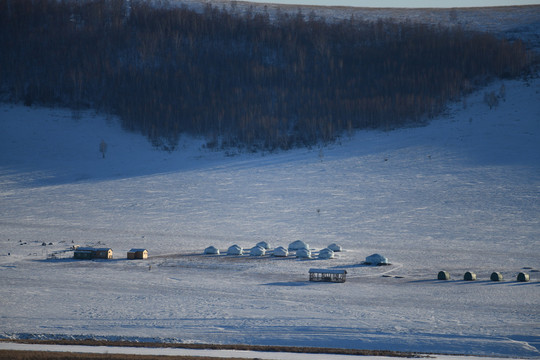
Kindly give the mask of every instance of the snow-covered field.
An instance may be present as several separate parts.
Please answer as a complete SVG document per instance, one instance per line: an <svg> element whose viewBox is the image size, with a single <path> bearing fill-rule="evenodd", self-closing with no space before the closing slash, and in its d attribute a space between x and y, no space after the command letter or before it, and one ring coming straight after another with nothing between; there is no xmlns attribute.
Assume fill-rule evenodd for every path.
<svg viewBox="0 0 540 360"><path fill-rule="evenodd" d="M231 343L335 347L525 357L540 357L540 79L499 82L469 97L465 103L453 104L446 115L433 120L429 126L391 131L363 131L329 146L275 153L213 152L202 148L203 140L181 138L179 150L171 153L156 151L143 137L123 132L114 120L88 112L75 114L67 110L0 105L0 336L5 337L90 337L209 343ZM299 239L307 242L316 252L334 242L345 249L330 260L242 256L202 256L203 249L213 244L224 252L233 243L248 249L262 240L277 248ZM113 248L114 260L78 261L71 259L73 244ZM311 267L347 269L348 277L344 284L307 282ZM499 91L504 83L506 96L492 111L483 101L484 91ZM364 258L374 253L385 254L393 265L378 267L361 265ZM149 249L150 259L143 261L125 260L128 249L141 247ZM476 272L479 280L467 283L461 279L467 270ZM531 275L530 283L517 283L515 278L523 270ZM435 280L440 269L450 271L451 281ZM492 271L502 272L504 282L488 281ZM99 151L101 139L109 145L104 159Z"/></svg>

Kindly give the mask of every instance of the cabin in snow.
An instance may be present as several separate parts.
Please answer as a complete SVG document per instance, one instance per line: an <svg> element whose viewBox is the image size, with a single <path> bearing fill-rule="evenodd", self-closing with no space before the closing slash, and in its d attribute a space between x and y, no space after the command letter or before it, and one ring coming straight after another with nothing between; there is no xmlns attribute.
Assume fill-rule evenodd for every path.
<svg viewBox="0 0 540 360"><path fill-rule="evenodd" d="M100 259L112 259L113 257L113 252L111 248L99 248L95 249L95 258Z"/></svg>
<svg viewBox="0 0 540 360"><path fill-rule="evenodd" d="M147 249L141 249L143 248L139 249L132 249L127 252L127 259L147 259L148 257L148 253Z"/></svg>
<svg viewBox="0 0 540 360"><path fill-rule="evenodd" d="M83 259L87 260L94 259L113 259L113 252L111 248L103 248L83 247L79 247L74 250L74 259Z"/></svg>
<svg viewBox="0 0 540 360"><path fill-rule="evenodd" d="M346 281L346 277L347 271L343 269L313 269L313 268L309 270L309 281L320 282L339 282L341 283Z"/></svg>
<svg viewBox="0 0 540 360"><path fill-rule="evenodd" d="M86 260L93 259L95 255L94 249L93 248L85 247L78 247L74 249L74 258L77 259Z"/></svg>

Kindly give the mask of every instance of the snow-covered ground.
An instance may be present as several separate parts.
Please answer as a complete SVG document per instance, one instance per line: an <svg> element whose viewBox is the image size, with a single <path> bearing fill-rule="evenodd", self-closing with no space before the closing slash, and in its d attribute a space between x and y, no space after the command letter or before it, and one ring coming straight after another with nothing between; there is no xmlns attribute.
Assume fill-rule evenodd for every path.
<svg viewBox="0 0 540 360"><path fill-rule="evenodd" d="M0 350L35 351L65 352L76 353L109 354L145 355L160 356L183 356L220 358L280 360L395 360L396 356L376 356L308 353L276 352L253 351L243 350L196 349L178 348L158 348L105 346L61 345L26 344L3 341L0 344ZM417 356L434 360L501 360L500 357L450 355L433 354L427 355L418 354ZM512 358L506 357L507 360L520 360L517 358Z"/></svg>
<svg viewBox="0 0 540 360"><path fill-rule="evenodd" d="M389 131L364 131L325 147L273 153L212 152L201 147L203 140L182 138L177 152L157 152L144 137L123 132L114 120L88 112L74 114L69 110L0 105L0 336L5 337L85 337L211 343L232 343L355 348L540 358L540 79L498 82L466 99L466 103L452 104L446 115L433 120L429 126ZM247 249L264 240L274 248L299 239L307 242L316 253L333 242L345 249L329 260L243 256L203 256L202 251L212 244L223 251L235 243ZM78 261L71 259L73 244L113 248L114 260ZM307 282L311 267L347 269L348 279L343 284ZM492 111L483 101L484 91L499 91L504 83L506 96ZM392 266L362 266L365 257L374 253L386 255ZM148 248L151 258L143 261L125 260L129 248ZM531 282L518 284L515 278L521 270L530 274ZM451 272L451 281L435 280L440 269ZM477 282L462 281L464 272L477 272ZM504 282L488 281L492 271L502 272ZM99 151L101 139L109 145L104 159Z"/></svg>

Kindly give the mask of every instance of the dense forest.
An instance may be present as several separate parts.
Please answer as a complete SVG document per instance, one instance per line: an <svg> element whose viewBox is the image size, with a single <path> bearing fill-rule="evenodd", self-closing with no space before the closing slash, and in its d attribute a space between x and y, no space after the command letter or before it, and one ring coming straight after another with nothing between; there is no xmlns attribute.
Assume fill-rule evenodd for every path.
<svg viewBox="0 0 540 360"><path fill-rule="evenodd" d="M90 108L117 115L126 129L142 132L157 145L173 149L181 133L207 137L209 146L241 146L270 149L308 145L321 141L331 141L342 134L362 128L389 128L423 122L441 111L448 100L454 100L493 77L515 77L529 67L531 58L522 42L509 42L489 34L409 22L399 23L388 20L368 21L352 18L341 21L326 21L313 14L278 12L271 17L266 11L239 11L230 6L218 8L207 4L201 12L184 6L133 0L0 0L0 90L4 100L34 104L68 106L75 109Z"/></svg>

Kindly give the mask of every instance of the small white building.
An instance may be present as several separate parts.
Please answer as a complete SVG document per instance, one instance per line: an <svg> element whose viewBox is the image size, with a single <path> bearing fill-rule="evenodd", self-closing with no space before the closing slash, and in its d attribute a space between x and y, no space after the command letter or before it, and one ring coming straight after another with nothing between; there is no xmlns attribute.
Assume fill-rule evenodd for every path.
<svg viewBox="0 0 540 360"><path fill-rule="evenodd" d="M213 246L209 246L204 250L204 254L211 255L218 255L220 254L220 250L217 248Z"/></svg>
<svg viewBox="0 0 540 360"><path fill-rule="evenodd" d="M250 255L253 256L264 256L266 252L266 251L263 247L259 246L256 246L250 249Z"/></svg>
<svg viewBox="0 0 540 360"><path fill-rule="evenodd" d="M278 257L287 257L289 254L288 250L285 248L281 246L280 246L276 248L275 248L272 254L273 256Z"/></svg>
<svg viewBox="0 0 540 360"><path fill-rule="evenodd" d="M311 258L311 252L310 250L305 248L302 248L296 251L296 257L299 258Z"/></svg>
<svg viewBox="0 0 540 360"><path fill-rule="evenodd" d="M289 244L288 250L291 251L296 251L302 249L309 249L309 245L303 241L299 240L297 240Z"/></svg>
<svg viewBox="0 0 540 360"><path fill-rule="evenodd" d="M325 248L319 251L318 258L321 259L330 259L334 258L334 251L328 248Z"/></svg>
<svg viewBox="0 0 540 360"><path fill-rule="evenodd" d="M329 249L335 252L341 252L342 250L342 246L339 245L335 243L333 243L329 245L328 248Z"/></svg>
<svg viewBox="0 0 540 360"><path fill-rule="evenodd" d="M264 241L263 241L256 243L256 246L262 247L263 249L267 250L271 248L268 242Z"/></svg>
<svg viewBox="0 0 540 360"><path fill-rule="evenodd" d="M367 256L365 261L364 264L367 265L390 265L390 264L388 260L389 259L384 256L379 254L373 254L369 256Z"/></svg>
<svg viewBox="0 0 540 360"><path fill-rule="evenodd" d="M227 251L227 255L243 255L243 248L235 244L235 245L230 246Z"/></svg>

